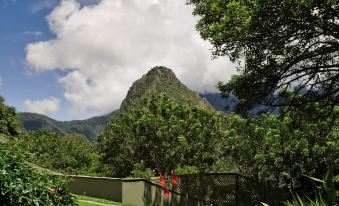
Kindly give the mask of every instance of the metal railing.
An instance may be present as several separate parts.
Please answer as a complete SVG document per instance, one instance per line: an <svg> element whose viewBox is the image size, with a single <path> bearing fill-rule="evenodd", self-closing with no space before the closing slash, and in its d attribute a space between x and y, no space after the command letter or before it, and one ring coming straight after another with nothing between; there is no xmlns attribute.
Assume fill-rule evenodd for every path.
<svg viewBox="0 0 339 206"><path fill-rule="evenodd" d="M280 205L284 194L277 189L270 187L264 183L260 183L251 179L235 173L210 173L208 174L177 175L180 181L180 185L173 185L171 182L171 176L164 177L167 187L171 190L176 192L204 202L208 205L229 206L240 206L261 205L260 201L266 203L271 206ZM159 177L155 178L152 178L151 181L156 184L160 184Z"/></svg>

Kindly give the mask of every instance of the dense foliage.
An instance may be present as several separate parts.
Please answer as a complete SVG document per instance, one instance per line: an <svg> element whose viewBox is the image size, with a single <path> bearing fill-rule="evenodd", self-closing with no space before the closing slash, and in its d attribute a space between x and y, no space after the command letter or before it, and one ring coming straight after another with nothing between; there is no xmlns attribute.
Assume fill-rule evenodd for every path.
<svg viewBox="0 0 339 206"><path fill-rule="evenodd" d="M339 165L339 150L338 109L332 112L332 115L324 119L318 119L312 118L312 115L316 116L318 111L320 113L323 111L317 109L317 104L306 108L297 110L282 110L281 116L265 115L264 114L257 118L247 119L243 119L237 116L233 116L229 118L229 122L228 129L225 140L225 155L231 157L232 161L239 169L243 173L264 181L271 181L274 185L285 188L309 190L308 186L303 180L302 175L307 174L313 176L322 176L328 168Z"/></svg>
<svg viewBox="0 0 339 206"><path fill-rule="evenodd" d="M218 56L228 55L232 61L239 61L239 74L234 76L227 84L220 83L219 88L226 96L233 94L243 100L236 109L241 112L253 107L257 104L263 102L269 105L280 105L278 92L283 94L294 87L298 95L293 96L286 104L297 107L306 103L317 101L320 107L329 106L327 112L332 111L332 107L339 103L339 23L339 5L337 0L215 0L187 0L188 3L194 5L194 14L200 17L197 28L203 38L209 40L213 46L213 55Z"/></svg>
<svg viewBox="0 0 339 206"><path fill-rule="evenodd" d="M21 134L21 130L17 119L15 108L11 107L8 106L4 104L4 100L0 95L0 143L6 139L6 140L16 138Z"/></svg>
<svg viewBox="0 0 339 206"><path fill-rule="evenodd" d="M202 172L217 170L221 163L220 159L223 148L221 142L223 135L223 128L225 128L225 120L222 114L212 112L193 106L185 105L177 103L163 95L152 95L147 101L147 107L141 109L136 108L127 113L122 113L111 121L103 133L98 139L100 147L100 150L103 154L103 163L109 165L109 175L122 177L131 175L135 165L139 171L141 166L153 170L157 173L168 173L180 166L195 166Z"/></svg>
<svg viewBox="0 0 339 206"><path fill-rule="evenodd" d="M168 173L175 168L179 173L211 172L226 172L231 169L261 181L267 181L277 187L299 191L311 191L311 185L304 181L302 175L321 176L329 168L339 164L338 113L338 107L330 115L323 118L315 118L324 112L316 103L307 105L296 110L286 107L282 107L279 116L266 114L246 119L236 115L226 116L201 109L194 106L183 105L175 102L163 95L154 95L147 101L147 107L142 109L133 108L130 112L121 114L111 121L99 139L100 150L103 154L102 162L109 167L108 174L112 176L150 176L155 173Z"/></svg>
<svg viewBox="0 0 339 206"><path fill-rule="evenodd" d="M197 28L203 38L213 43L213 56L228 56L233 61L239 63L239 73L233 77L227 84L219 83L218 87L225 97L237 96L240 100L235 111L244 114L258 105L263 103L269 106L280 106L280 116L276 116L264 114L254 118L249 116L245 119L238 116L229 117L225 139L225 157L230 157L234 165L243 173L261 180L267 180L278 186L285 188L301 189L305 192L310 191L309 185L305 183L301 175L306 174L314 176L322 176L330 166L336 168L339 164L338 116L339 90L339 5L337 0L287 0L283 1L271 0L225 0L188 0L194 7L194 14L200 17Z"/></svg>
<svg viewBox="0 0 339 206"><path fill-rule="evenodd" d="M339 196L339 188L335 186L338 185L339 181L339 174L335 177L333 172L333 168L330 168L326 173L322 179L317 178L308 176L307 177L311 180L319 184L316 184L316 193L315 198L311 199L311 198L307 196L301 197L298 195L293 195L293 199L290 201L286 201L283 205L290 206L305 206L303 205L312 206L335 206L339 204L338 198Z"/></svg>
<svg viewBox="0 0 339 206"><path fill-rule="evenodd" d="M65 183L66 185L65 179L55 176L39 173L28 165L24 160L25 160L23 152L16 147L15 144L9 143L5 145L0 143L0 205L10 206L15 205L31 206L32 205L75 205L73 198L70 193L66 190Z"/></svg>
<svg viewBox="0 0 339 206"><path fill-rule="evenodd" d="M62 136L56 133L52 133L45 130L41 130L29 133L23 136L18 142L18 143L23 150L29 153L28 161L51 169L71 174L94 174L97 167L98 159L98 154L95 145L91 144L84 136L77 134Z"/></svg>
<svg viewBox="0 0 339 206"><path fill-rule="evenodd" d="M0 205L8 206L15 205L25 205L29 206L34 205L74 205L74 200L70 193L67 191L65 186L66 182L63 178L40 173L35 169L31 168L26 160L26 150L21 150L18 146L18 141L26 135L20 128L18 122L15 109L4 104L4 100L0 96Z"/></svg>

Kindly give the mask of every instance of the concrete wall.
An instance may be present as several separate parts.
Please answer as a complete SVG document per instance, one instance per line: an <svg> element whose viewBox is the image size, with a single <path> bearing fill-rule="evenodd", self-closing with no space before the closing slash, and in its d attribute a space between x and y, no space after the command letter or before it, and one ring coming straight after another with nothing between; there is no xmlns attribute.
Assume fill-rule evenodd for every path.
<svg viewBox="0 0 339 206"><path fill-rule="evenodd" d="M152 183L145 180L137 181L123 179L123 183L122 192L123 196L122 201L124 203L128 203L139 206L145 206L143 205L152 206L202 206L205 205L190 197L177 193L173 191L170 191L170 196L167 200L163 198L163 188L160 186Z"/></svg>
<svg viewBox="0 0 339 206"><path fill-rule="evenodd" d="M108 178L98 177L78 176L70 176L71 178L68 188L72 193L80 195L85 195L95 197L99 197L119 202L122 202L122 180L118 178Z"/></svg>
<svg viewBox="0 0 339 206"><path fill-rule="evenodd" d="M152 206L203 206L204 204L200 203L196 200L192 198L187 197L184 195L171 191L171 196L167 199L163 199L163 188L144 179L134 178L121 178L123 179L115 178L93 177L83 176L70 176L71 178L68 188L72 193L80 195L85 195L95 197L99 197L119 202L131 204L137 206L145 206L143 205Z"/></svg>

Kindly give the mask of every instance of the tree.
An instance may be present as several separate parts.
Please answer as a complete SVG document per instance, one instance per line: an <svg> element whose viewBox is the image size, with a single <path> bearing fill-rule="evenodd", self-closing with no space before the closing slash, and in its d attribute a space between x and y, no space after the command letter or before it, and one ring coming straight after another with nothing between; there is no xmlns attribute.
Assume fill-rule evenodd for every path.
<svg viewBox="0 0 339 206"><path fill-rule="evenodd" d="M132 109L127 113L121 113L109 123L102 134L98 137L100 151L103 153L103 163L108 165L110 169L109 175L114 176L129 176L134 168L140 171L140 165L145 169L149 169L168 174L173 170L181 166L195 166L202 172L212 170L221 162L222 145L220 143L222 139L226 121L223 115L216 112L212 112L193 106L177 103L163 95L153 95L147 100L147 106L144 108L136 108Z"/></svg>
<svg viewBox="0 0 339 206"><path fill-rule="evenodd" d="M58 170L62 172L73 174L95 174L99 156L94 145L89 142L84 136L77 134L72 134L64 136L44 130L38 130L40 131L28 133L22 136L18 143L22 150L27 152L28 156L28 161L54 170Z"/></svg>
<svg viewBox="0 0 339 206"><path fill-rule="evenodd" d="M20 127L19 122L17 118L15 108L11 107L8 106L4 104L4 100L0 95L0 135L1 135L5 136L5 138L9 139L18 138L22 132L21 128ZM0 137L0 142L1 140L1 136Z"/></svg>
<svg viewBox="0 0 339 206"><path fill-rule="evenodd" d="M231 158L233 163L238 167L241 173L265 181L270 181L275 185L280 187L294 189L304 187L304 192L309 192L307 185L302 182L302 174L306 174L312 176L320 176L325 173L328 168L335 167L339 164L339 151L338 126L339 122L336 117L339 111L337 107L327 119L322 119L306 118L307 116L320 114L324 112L314 103L306 108L293 110L282 108L282 114L278 116L263 114L259 118L243 119L238 116L233 116L229 118L228 130L225 139L225 156ZM309 114L310 110L314 114Z"/></svg>
<svg viewBox="0 0 339 206"><path fill-rule="evenodd" d="M337 0L234 0L187 0L188 4L195 5L193 14L200 16L196 27L203 39L208 40L213 44L213 56L229 56L232 61L239 61L239 74L234 76L227 84L219 83L218 87L226 98L232 93L243 100L237 107L237 112L243 112L254 107L257 103L263 103L270 106L280 106L287 105L295 107L311 102L319 102L319 107L326 107L328 112L333 111L333 107L339 104L339 5ZM287 101L280 103L280 97L290 90L294 90L296 94Z"/></svg>

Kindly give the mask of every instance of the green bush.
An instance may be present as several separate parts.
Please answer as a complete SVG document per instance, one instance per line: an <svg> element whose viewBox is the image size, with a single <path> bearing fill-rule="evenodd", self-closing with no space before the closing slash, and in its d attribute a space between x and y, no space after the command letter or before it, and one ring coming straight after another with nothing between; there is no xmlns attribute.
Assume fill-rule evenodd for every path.
<svg viewBox="0 0 339 206"><path fill-rule="evenodd" d="M199 173L199 172L198 168L194 166L190 166L184 165L184 166L176 168L175 171L178 175L191 174L195 174Z"/></svg>
<svg viewBox="0 0 339 206"><path fill-rule="evenodd" d="M71 134L64 136L45 130L39 130L39 131L27 133L18 141L18 145L25 151L29 153L28 157L28 161L45 167L49 169L56 170L68 174L96 175L96 168L100 167L98 162L99 156L94 145L89 142L84 136L76 134Z"/></svg>
<svg viewBox="0 0 339 206"><path fill-rule="evenodd" d="M0 205L10 206L11 205L22 205L26 206L37 205L75 205L73 198L69 192L65 189L65 179L51 175L39 173L29 166L24 161L24 156L20 150L12 142L5 145L0 143Z"/></svg>
<svg viewBox="0 0 339 206"><path fill-rule="evenodd" d="M133 171L131 172L132 176L132 177L143 178L149 178L153 176L154 176L154 172L153 170L149 168L145 168L144 162L142 161L138 163L135 163L133 167Z"/></svg>

